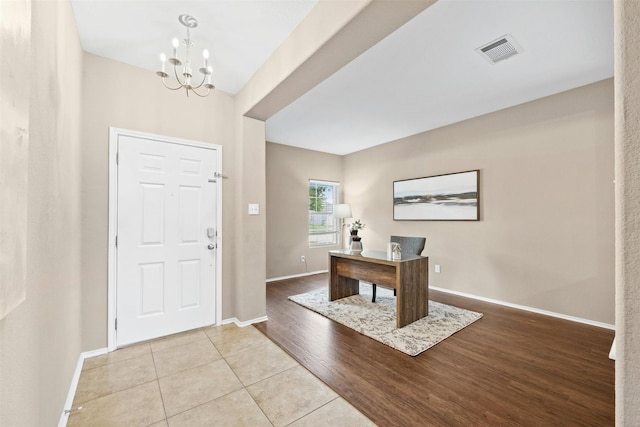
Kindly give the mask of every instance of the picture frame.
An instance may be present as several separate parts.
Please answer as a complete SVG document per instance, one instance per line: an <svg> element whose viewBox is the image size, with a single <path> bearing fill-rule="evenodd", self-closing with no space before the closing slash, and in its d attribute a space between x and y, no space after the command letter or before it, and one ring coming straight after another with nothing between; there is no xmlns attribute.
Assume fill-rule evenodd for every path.
<svg viewBox="0 0 640 427"><path fill-rule="evenodd" d="M479 169L467 171L402 180L393 181L393 217L394 221L417 220L440 221L479 221L480 206L479 187Z"/></svg>

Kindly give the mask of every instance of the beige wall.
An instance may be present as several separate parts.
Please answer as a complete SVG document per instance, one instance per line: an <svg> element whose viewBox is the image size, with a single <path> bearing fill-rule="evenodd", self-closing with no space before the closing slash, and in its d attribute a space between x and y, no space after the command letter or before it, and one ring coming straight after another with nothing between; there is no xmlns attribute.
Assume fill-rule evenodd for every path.
<svg viewBox="0 0 640 427"><path fill-rule="evenodd" d="M343 182L343 157L331 154L291 147L279 144L267 143L266 161L267 169L267 279L318 271L327 270L327 248L309 248L308 239L308 184L310 179ZM303 254L306 258L306 267L299 259ZM337 246L330 249L338 249Z"/></svg>
<svg viewBox="0 0 640 427"><path fill-rule="evenodd" d="M29 148L30 85L21 84L26 80L30 82L32 62L30 57L31 47L31 7L28 1L0 2L0 16L12 16L11 20L0 20L0 50L4 56L13 59L2 64L0 75L0 242L0 320L26 299L27 251L27 202L28 170L25 166L28 160Z"/></svg>
<svg viewBox="0 0 640 427"><path fill-rule="evenodd" d="M640 148L640 65L640 40L637 36L640 32L640 1L615 1L614 6L615 38L616 156L616 373L616 424L620 426L640 426L640 339L640 238Z"/></svg>
<svg viewBox="0 0 640 427"><path fill-rule="evenodd" d="M427 241L424 254L430 257L430 285L610 324L614 324L613 131L613 80L601 82L352 154L345 157L345 199L368 226L362 233L364 246L383 248L390 234L426 236ZM392 181L473 169L480 169L481 222L427 221L392 221ZM441 273L434 273L434 264L441 264ZM370 165L376 165L374 174Z"/></svg>
<svg viewBox="0 0 640 427"><path fill-rule="evenodd" d="M136 69L85 54L88 65L82 70L82 58L71 7L67 1L47 2L32 2L32 54L30 131L27 191L27 300L0 322L0 425L54 425L58 420L79 352L106 346L106 187L107 127L114 126L221 144L224 148L224 172L231 177L225 181L224 313L234 313L238 306L247 306L246 313L259 315L264 303L263 265L247 276L252 281L237 293L234 285L240 256L245 252L264 263L265 255L264 232L252 241L252 233L260 228L260 220L243 218L246 200L265 199L263 187L248 177L265 175L264 166L245 172L243 161L258 162L265 149L259 143L260 124L246 122L233 113L233 99L220 93L203 101L189 98L189 104L202 106L187 113L175 92L150 90L159 83L156 78ZM618 352L616 393L618 425L635 425L640 418L637 404L640 374L638 366L638 314L637 199L638 133L638 62L638 2L621 1L616 4L616 98L623 110L617 111L617 180L618 184L617 295ZM607 270L607 220L595 227L596 235L578 234L611 204L592 201L592 212L559 233L597 242L591 248L605 259L593 261L597 256L580 248L586 271L577 285L561 275L557 263L522 269L520 277L510 264L506 269L528 282L527 274L540 274L557 284L555 288L535 282L529 290L510 291L513 281L498 282L500 287L480 283L492 297L504 291L522 303L558 296L571 293L575 300L592 301L598 318L609 321L610 293L606 288L612 272ZM552 123L557 144L548 150L578 150L574 143L563 149L563 134L583 122L598 135L602 131L605 113L587 110L592 96L576 97L587 104L582 110L559 117L528 116L527 104L505 113L516 125L498 127L494 120L475 119L450 128L462 139L449 146L440 141L441 152L456 160L456 165L479 163L455 152L476 139L468 126L480 128L479 139L490 146L499 146L516 161L518 152L505 141L501 129L511 133L526 152L528 132L544 134L544 122ZM386 228L396 224L372 211L369 222L366 210L375 209L361 201L365 178L348 191L369 228L363 234L366 244L385 241ZM493 185L489 190L486 185L505 182L500 177L514 175L517 169L486 172L495 160L476 148L483 172L483 219L482 230L491 230L489 202L500 200ZM468 272L469 266L451 264L449 256L437 285L454 287ZM599 156L607 158L594 140L589 138L582 152L576 151L579 164L596 164ZM250 111L261 98L252 95L262 91L260 82L253 82L242 96L242 111ZM451 225L439 229L428 229L429 244L438 242L445 254L453 251L443 243ZM604 181L594 179L610 173L598 163L592 186L604 188L599 197L610 197ZM286 59L275 61L275 74L289 75L296 65ZM405 158L406 163L385 172L391 179L405 165L418 172L426 166ZM257 157L237 158L233 141L244 140L242 150L257 150ZM525 250L541 250L540 238L528 231ZM412 139L397 142L401 158L403 147L427 148ZM339 43L327 44L333 46L320 55L328 57L347 48ZM558 165L544 165L533 172L558 174ZM474 266L479 265L476 254L461 254ZM580 316L587 302L571 305ZM440 132L422 135L428 140L442 138ZM493 246L485 245L480 253L497 253ZM309 87L312 80L298 77L295 81ZM527 226L549 234L533 220ZM560 176L562 182L575 182L575 168L571 178ZM580 190L580 203L586 203L587 190ZM266 116L278 110L270 105L264 108ZM86 76L81 88L78 82L83 70ZM600 97L605 90L596 88L593 96ZM505 231L501 235L509 241L516 240ZM599 289L594 277L604 277ZM7 61L0 66L2 73L7 72ZM556 250L564 254L570 249L562 246ZM496 142L491 142L486 135L496 135ZM524 229L515 224L513 234ZM270 94L284 85L275 84ZM356 43L357 37L341 39ZM576 295L571 289L587 290ZM276 101L288 95L275 94ZM535 101L547 107L548 100ZM451 277L450 265L457 274ZM563 110L557 104L551 110ZM575 272L575 263L567 268ZM358 161L359 152L350 162ZM488 236L494 243L498 236Z"/></svg>
<svg viewBox="0 0 640 427"><path fill-rule="evenodd" d="M235 263L236 275L234 287L234 317L242 321L248 321L266 317L265 246L265 155L265 129L264 122L238 115L236 116L237 124L237 133L235 142L237 153L235 160L237 169L242 171L236 192L234 196L236 213L233 231L235 238L235 251L231 260ZM260 209L260 215L248 215L248 204L258 204Z"/></svg>
<svg viewBox="0 0 640 427"><path fill-rule="evenodd" d="M223 172L230 177L223 181L223 308L222 313L223 319L235 315L232 287L235 281L235 268L233 262L236 188L243 177L234 160L236 154L235 143L234 99L226 94L217 90L207 98L192 96L187 98L184 92L163 89L160 79L151 72L90 54L84 53L83 101L84 117L82 136L82 189L83 195L82 212L83 346L85 351L107 347L107 322L108 176L108 159L109 127L115 127L220 145L223 146Z"/></svg>
<svg viewBox="0 0 640 427"><path fill-rule="evenodd" d="M19 190L28 194L26 235L27 251L26 300L0 322L0 426L56 426L61 414L81 348L80 211L81 150L80 123L82 119L81 98L81 50L70 4L66 2L32 2L31 7L31 54L29 58L30 80L18 79L17 84L31 84L29 148L28 160L20 166L28 169L28 184ZM1 73L7 72L7 60L0 65Z"/></svg>
<svg viewBox="0 0 640 427"><path fill-rule="evenodd" d="M264 122L242 116L267 97L272 98L260 107L261 111L273 113L282 106L281 99L292 99L308 90L317 80L318 70L308 64L322 64L322 75L329 74L432 3L433 0L409 2L400 7L390 7L387 3L362 0L351 4L325 1L310 15L283 46L234 98L218 91L203 99L161 89L161 83L153 73L85 53L83 89L83 103L86 119L83 124L82 248L83 258L82 272L83 348L89 350L105 347L107 332L107 289L108 127L117 127L223 145L223 170L230 178L224 181L223 234L223 319L234 318L243 322L264 317L266 313L265 292L266 262L266 225L264 213L258 216L247 216L247 203L258 203L265 210L265 137ZM363 35L349 26L366 27L366 19L353 19L363 9L372 20L386 22ZM334 42L326 49L329 40L337 34L342 40L353 42L354 47ZM295 84L282 85L295 72ZM340 59L327 61L326 55L338 55ZM320 55L315 54L324 47Z"/></svg>
<svg viewBox="0 0 640 427"><path fill-rule="evenodd" d="M344 201L350 203L355 216L368 225L361 233L365 247L383 249L390 234L426 236L427 242L424 254L430 257L431 270L430 285L610 324L614 323L613 82L609 79L598 83L345 156L343 167ZM299 263L299 256L311 252L309 272L326 268L326 250L305 249L306 227L306 180L310 178L329 179L340 176L340 159L333 156L268 143L267 158L268 235L267 278L304 273ZM392 182L396 180L463 171L480 168L481 222L426 221L392 221ZM298 216L291 213L291 206L301 206ZM441 264L441 273L434 273L433 265Z"/></svg>

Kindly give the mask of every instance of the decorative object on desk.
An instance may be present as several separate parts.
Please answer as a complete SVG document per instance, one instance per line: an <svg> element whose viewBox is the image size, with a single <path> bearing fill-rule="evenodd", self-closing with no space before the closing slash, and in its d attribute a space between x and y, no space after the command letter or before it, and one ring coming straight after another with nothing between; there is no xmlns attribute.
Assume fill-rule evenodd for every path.
<svg viewBox="0 0 640 427"><path fill-rule="evenodd" d="M399 260L402 258L401 255L401 246L399 243L393 242L392 245L392 260Z"/></svg>
<svg viewBox="0 0 640 427"><path fill-rule="evenodd" d="M341 222L341 226L340 228L342 232L346 224L344 224L344 219L352 217L352 213L351 208L349 204L337 204L333 206L333 217L339 219ZM344 245L345 236L342 240Z"/></svg>
<svg viewBox="0 0 640 427"><path fill-rule="evenodd" d="M387 258L391 260L393 259L393 253L395 246L400 244L396 242L388 242L387 245Z"/></svg>
<svg viewBox="0 0 640 427"><path fill-rule="evenodd" d="M356 236L352 236L350 245L350 249L352 253L357 254L361 253L363 249L362 243L361 241L361 237Z"/></svg>
<svg viewBox="0 0 640 427"><path fill-rule="evenodd" d="M471 171L404 180L394 181L393 186L393 210L394 220L464 220L475 221L479 220L479 169Z"/></svg>
<svg viewBox="0 0 640 427"><path fill-rule="evenodd" d="M354 222L350 224L349 225L350 232L351 238L353 241L353 237L358 235L358 231L364 229L366 225L367 224L362 224L360 219L359 219Z"/></svg>
<svg viewBox="0 0 640 427"><path fill-rule="evenodd" d="M326 288L319 289L308 293L292 296L289 299L307 308L346 326L362 334L409 355L416 356L481 318L483 314L429 300L429 315L400 329L396 328L396 302L391 289L380 289L377 303L370 302L371 296L371 285L360 283L360 295L356 295L329 302Z"/></svg>
<svg viewBox="0 0 640 427"><path fill-rule="evenodd" d="M422 237L408 237L391 235L387 251L387 258L393 260L393 248L397 245L404 246L405 254L412 255L421 255L424 249L426 242L426 238ZM375 302L377 286L378 284L372 283L372 302ZM394 295L396 294L396 290L394 290Z"/></svg>

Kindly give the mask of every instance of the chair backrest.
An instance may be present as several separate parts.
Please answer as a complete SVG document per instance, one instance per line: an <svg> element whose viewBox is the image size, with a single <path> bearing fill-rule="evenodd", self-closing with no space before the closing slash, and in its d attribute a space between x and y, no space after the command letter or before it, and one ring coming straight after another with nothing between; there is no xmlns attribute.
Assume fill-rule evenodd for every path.
<svg viewBox="0 0 640 427"><path fill-rule="evenodd" d="M400 244L401 251L406 254L413 255L421 255L424 249L426 241L426 238L422 237L414 237L394 236L390 236L390 242L395 242Z"/></svg>

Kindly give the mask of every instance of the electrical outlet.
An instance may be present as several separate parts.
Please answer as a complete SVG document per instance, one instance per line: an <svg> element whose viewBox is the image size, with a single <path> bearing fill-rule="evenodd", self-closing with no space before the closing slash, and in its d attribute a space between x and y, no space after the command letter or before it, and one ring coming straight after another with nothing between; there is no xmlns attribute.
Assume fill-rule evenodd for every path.
<svg viewBox="0 0 640 427"><path fill-rule="evenodd" d="M441 271L440 265L439 264L435 264L435 271L436 273L440 273Z"/></svg>
<svg viewBox="0 0 640 427"><path fill-rule="evenodd" d="M301 263L305 263L306 261L306 259L304 255L300 257L300 261Z"/></svg>
<svg viewBox="0 0 640 427"><path fill-rule="evenodd" d="M252 204L248 204L248 214L251 215L259 215L260 211L259 208L259 204L251 203Z"/></svg>

